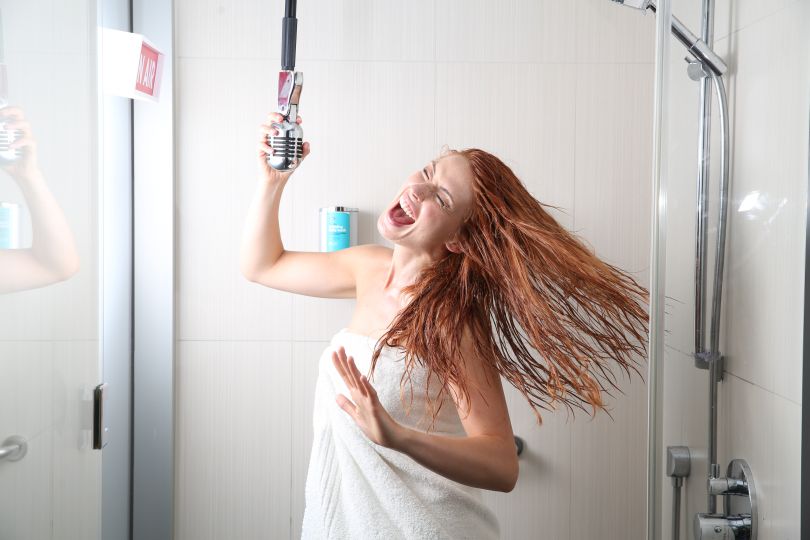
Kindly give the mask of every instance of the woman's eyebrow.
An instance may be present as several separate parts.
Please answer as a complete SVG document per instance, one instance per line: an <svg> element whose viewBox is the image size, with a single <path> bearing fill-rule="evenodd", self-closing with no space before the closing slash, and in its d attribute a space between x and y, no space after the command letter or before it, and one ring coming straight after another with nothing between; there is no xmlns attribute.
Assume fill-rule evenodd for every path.
<svg viewBox="0 0 810 540"><path fill-rule="evenodd" d="M445 187L439 186L439 189L445 192L452 202L454 202L453 196L450 193ZM432 160L431 163L434 173L435 174L437 167L437 163L439 163L435 160Z"/></svg>

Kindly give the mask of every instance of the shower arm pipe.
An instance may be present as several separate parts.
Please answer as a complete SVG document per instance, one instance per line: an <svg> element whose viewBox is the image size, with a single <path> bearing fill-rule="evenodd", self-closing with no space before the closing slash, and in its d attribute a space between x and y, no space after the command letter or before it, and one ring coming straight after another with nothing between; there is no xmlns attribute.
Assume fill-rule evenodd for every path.
<svg viewBox="0 0 810 540"><path fill-rule="evenodd" d="M727 70L727 66L723 60L702 40L693 34L678 18L672 15L672 33L687 49L694 57L718 75L724 74ZM645 7L655 12L657 9L655 0L649 0Z"/></svg>
<svg viewBox="0 0 810 540"><path fill-rule="evenodd" d="M285 14L282 23L282 52L281 56L282 64L282 70L287 71L294 71L295 67L297 27L297 20L296 16L297 0L285 0Z"/></svg>

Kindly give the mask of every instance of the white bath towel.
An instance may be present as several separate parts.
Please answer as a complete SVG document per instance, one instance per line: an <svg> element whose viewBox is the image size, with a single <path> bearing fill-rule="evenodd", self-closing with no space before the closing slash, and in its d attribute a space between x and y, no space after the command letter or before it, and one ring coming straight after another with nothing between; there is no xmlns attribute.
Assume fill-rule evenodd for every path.
<svg viewBox="0 0 810 540"><path fill-rule="evenodd" d="M483 502L480 489L458 483L431 471L403 453L377 445L368 439L350 416L337 405L335 398L340 392L351 400L351 394L333 364L331 354L342 345L355 362L361 373L368 374L375 340L343 329L336 334L320 358L313 417L314 436L305 489L305 510L302 527L302 540L358 540L373 539L396 540L470 539L485 540L500 538L500 528L496 516ZM377 362L371 383L377 392L381 403L396 421L410 428L425 431L429 422L422 418L426 405L424 392L426 371L417 365L412 371L413 399L410 415L406 416L400 397L400 382L404 369L403 350L386 347ZM465 436L455 405L448 395L431 433L454 436ZM410 402L409 384L405 381L405 405ZM433 389L434 377L431 381L431 397L438 395Z"/></svg>

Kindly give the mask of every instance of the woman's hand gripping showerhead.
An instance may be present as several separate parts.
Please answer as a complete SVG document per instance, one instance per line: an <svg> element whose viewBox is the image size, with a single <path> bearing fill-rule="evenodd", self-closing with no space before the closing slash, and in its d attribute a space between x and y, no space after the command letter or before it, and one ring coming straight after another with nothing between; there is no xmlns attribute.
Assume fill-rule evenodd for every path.
<svg viewBox="0 0 810 540"><path fill-rule="evenodd" d="M272 185L284 185L289 177L297 168L287 171L279 171L270 166L267 162L267 155L273 155L274 151L267 143L267 137L271 135L278 135L277 131L272 125L273 122L281 122L285 118L279 113L276 112L268 114L266 123L260 125L259 130L258 155L258 165L260 177ZM301 162L305 159L310 151L310 142L303 142ZM296 120L297 124L302 124L302 120L299 115Z"/></svg>
<svg viewBox="0 0 810 540"><path fill-rule="evenodd" d="M332 353L332 360L338 372L346 384L351 394L351 400L342 394L337 395L336 402L353 419L364 434L373 442L384 447L395 449L402 437L403 427L392 418L378 399L377 393L365 376L361 374L351 356L347 357L345 350L342 346Z"/></svg>

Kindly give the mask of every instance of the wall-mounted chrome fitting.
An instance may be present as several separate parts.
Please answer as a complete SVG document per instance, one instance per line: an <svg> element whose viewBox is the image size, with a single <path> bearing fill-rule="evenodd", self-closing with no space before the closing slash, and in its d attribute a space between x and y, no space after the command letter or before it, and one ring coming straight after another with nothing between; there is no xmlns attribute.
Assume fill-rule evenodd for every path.
<svg viewBox="0 0 810 540"><path fill-rule="evenodd" d="M730 462L727 471L727 476L722 478L710 477L708 483L708 490L711 495L724 495L724 514L700 513L696 514L694 520L694 540L757 540L757 516L756 493L751 471L746 461L741 459L735 459Z"/></svg>
<svg viewBox="0 0 810 540"><path fill-rule="evenodd" d="M699 81L706 77L710 77L710 73L703 62L698 61L685 56L685 60L688 64L687 73L690 79L694 81Z"/></svg>
<svg viewBox="0 0 810 540"><path fill-rule="evenodd" d="M667 449L667 455L666 474L672 478L673 492L672 521L672 538L675 540L680 540L680 512L681 488L684 478L689 477L691 469L691 455L688 447L684 446L669 446Z"/></svg>

